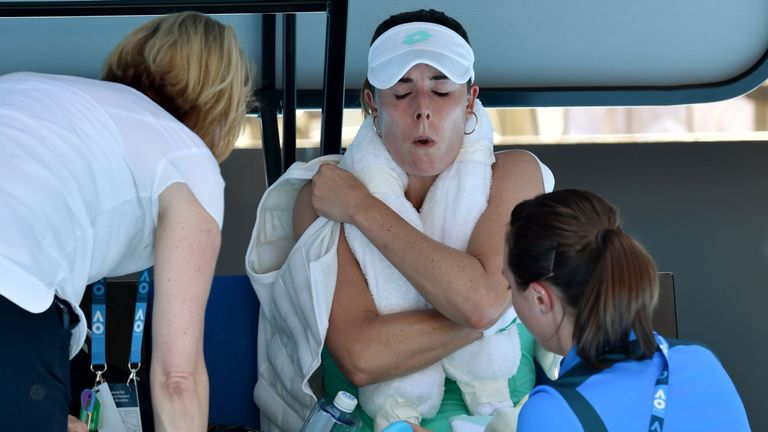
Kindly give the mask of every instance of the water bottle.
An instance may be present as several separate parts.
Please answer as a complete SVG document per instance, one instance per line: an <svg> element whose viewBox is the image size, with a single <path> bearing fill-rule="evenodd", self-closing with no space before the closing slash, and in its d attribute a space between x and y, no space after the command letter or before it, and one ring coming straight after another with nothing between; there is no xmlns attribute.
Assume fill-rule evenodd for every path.
<svg viewBox="0 0 768 432"><path fill-rule="evenodd" d="M347 392L339 391L332 403L323 399L319 400L312 409L300 431L301 432L358 432L361 427L361 422L358 416L353 412L357 404L357 399Z"/></svg>

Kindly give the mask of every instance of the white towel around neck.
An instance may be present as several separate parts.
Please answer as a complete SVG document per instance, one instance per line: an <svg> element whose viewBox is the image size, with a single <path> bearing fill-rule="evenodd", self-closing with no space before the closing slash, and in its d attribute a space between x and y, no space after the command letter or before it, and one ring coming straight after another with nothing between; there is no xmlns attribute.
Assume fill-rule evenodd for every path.
<svg viewBox="0 0 768 432"><path fill-rule="evenodd" d="M478 122L473 132L465 137L456 159L435 181L428 192L420 212L407 200L405 193L408 182L407 174L395 163L381 139L376 133L370 115L364 122L342 159L340 166L352 173L365 184L371 193L386 204L411 225L435 240L461 251L466 251L470 237L479 218L487 206L491 183L491 167L495 160L493 149L493 128L487 113L478 99L474 109ZM356 227L345 223L344 229L350 248L360 264L379 312L384 313L423 309L430 307L426 301L399 272Z"/></svg>

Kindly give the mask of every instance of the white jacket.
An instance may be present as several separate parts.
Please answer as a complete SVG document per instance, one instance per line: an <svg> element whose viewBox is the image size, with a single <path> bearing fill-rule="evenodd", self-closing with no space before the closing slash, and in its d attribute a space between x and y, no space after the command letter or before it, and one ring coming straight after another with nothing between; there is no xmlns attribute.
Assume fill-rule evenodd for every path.
<svg viewBox="0 0 768 432"><path fill-rule="evenodd" d="M254 399L261 411L261 430L265 432L278 431L298 431L316 399L307 381L320 366L322 348L327 331L336 280L337 262L337 247L341 225L321 217L312 223L297 242L293 236L293 210L296 197L301 187L315 174L322 163L339 164L340 155L323 156L307 163L299 162L292 165L280 179L266 191L258 207L256 222L246 256L246 271L260 301L258 340L258 380L254 392Z"/></svg>
<svg viewBox="0 0 768 432"><path fill-rule="evenodd" d="M296 162L264 194L258 208L256 221L246 256L246 271L260 301L258 340L258 381L254 390L254 398L261 411L261 428L262 432L283 431L289 432L298 431L316 400L308 381L320 366L322 349L327 332L337 273L337 248L341 225L322 217L314 221L296 242L293 235L293 210L297 194L303 185L313 177L322 163L338 164L342 156L328 155L306 163ZM545 371L557 370L558 357L547 353L549 361L543 362ZM546 189L550 190L554 182L550 171L542 164L542 174Z"/></svg>

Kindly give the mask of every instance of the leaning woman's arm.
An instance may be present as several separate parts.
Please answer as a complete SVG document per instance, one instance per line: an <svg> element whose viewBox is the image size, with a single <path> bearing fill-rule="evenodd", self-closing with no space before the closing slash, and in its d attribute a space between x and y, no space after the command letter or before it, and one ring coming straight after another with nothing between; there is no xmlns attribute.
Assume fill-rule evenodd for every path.
<svg viewBox="0 0 768 432"><path fill-rule="evenodd" d="M438 311L457 323L479 329L492 325L511 303L509 287L502 274L505 235L511 212L517 203L543 192L542 176L538 162L528 152L509 152L498 155L493 168L493 179L488 206L476 225L465 253L435 241L414 228L382 202L372 196L354 176L333 166L323 166L314 180L312 203L318 214L337 221L354 224Z"/></svg>
<svg viewBox="0 0 768 432"><path fill-rule="evenodd" d="M152 328L153 348L150 374L155 424L156 431L203 431L207 430L208 410L208 380L203 354L203 336L204 314L220 245L220 230L216 222L199 203L185 184L175 183L162 192L159 198L159 213L155 244L155 266L154 273L155 285Z"/></svg>
<svg viewBox="0 0 768 432"><path fill-rule="evenodd" d="M437 362L449 354L481 337L480 331L458 325L434 310L414 311L380 315L369 292L365 278L347 242L342 229L338 245L338 266L337 279L326 340L326 346L343 374L357 387L405 375L422 369ZM317 216L309 203L311 190L307 185L298 195L294 212L294 231L297 238Z"/></svg>

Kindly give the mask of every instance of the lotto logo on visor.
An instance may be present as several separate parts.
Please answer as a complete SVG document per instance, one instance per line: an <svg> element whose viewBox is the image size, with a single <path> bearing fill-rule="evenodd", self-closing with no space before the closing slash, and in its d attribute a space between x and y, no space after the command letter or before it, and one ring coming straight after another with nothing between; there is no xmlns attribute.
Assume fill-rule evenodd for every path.
<svg viewBox="0 0 768 432"><path fill-rule="evenodd" d="M432 23L414 22L396 26L384 33L374 41L369 50L367 78L375 88L385 89L394 85L412 67L417 64L427 64L436 68L457 84L474 80L474 54L468 43L459 35L446 27Z"/></svg>
<svg viewBox="0 0 768 432"><path fill-rule="evenodd" d="M427 41L432 38L432 35L427 32L423 30L420 30L409 34L406 36L402 43L408 45L412 45Z"/></svg>

